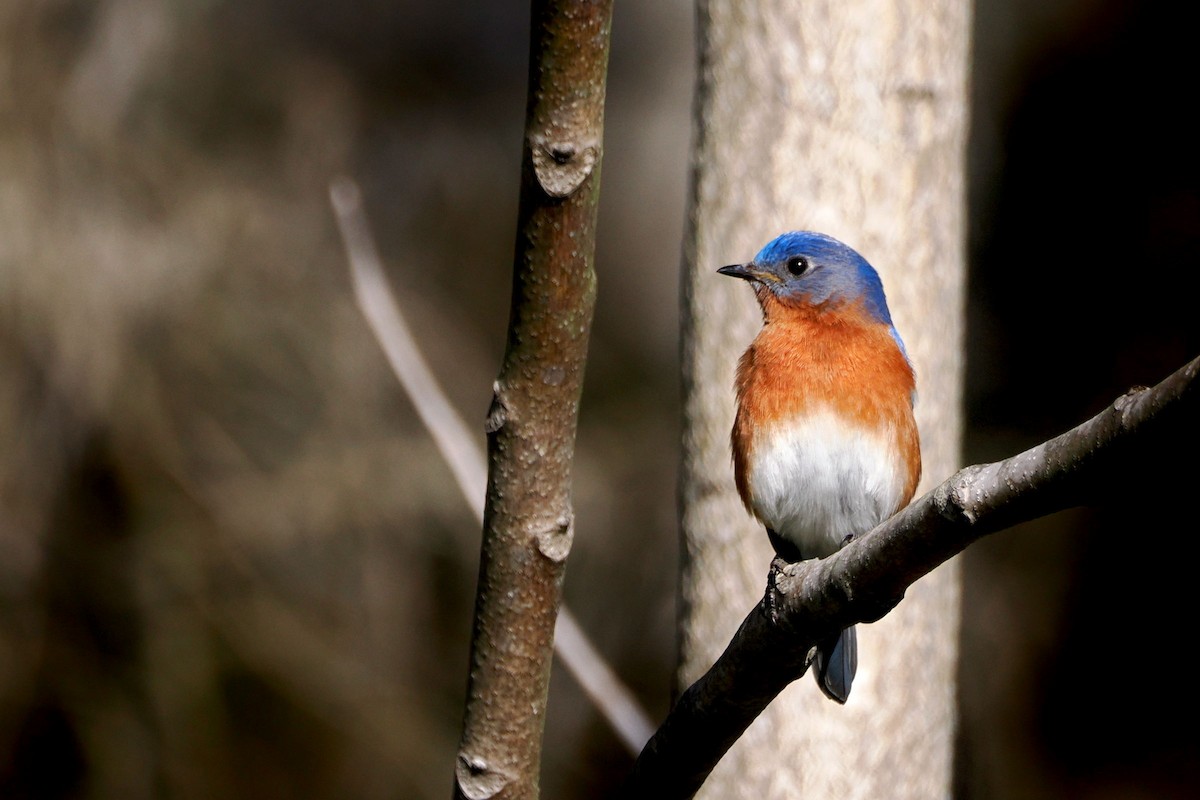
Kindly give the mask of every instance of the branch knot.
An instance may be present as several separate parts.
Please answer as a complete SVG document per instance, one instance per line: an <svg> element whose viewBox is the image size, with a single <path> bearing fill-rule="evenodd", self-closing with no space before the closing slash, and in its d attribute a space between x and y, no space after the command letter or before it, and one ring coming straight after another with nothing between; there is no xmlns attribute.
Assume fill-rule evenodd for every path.
<svg viewBox="0 0 1200 800"><path fill-rule="evenodd" d="M455 771L456 781L463 796L470 800L487 800L495 796L511 782L511 776L490 766L486 760L481 757L460 752L458 757Z"/></svg>
<svg viewBox="0 0 1200 800"><path fill-rule="evenodd" d="M559 517L552 526L537 532L536 539L538 550L546 557L556 563L561 563L567 558L573 541L573 515L568 512Z"/></svg>
<svg viewBox="0 0 1200 800"><path fill-rule="evenodd" d="M971 494L975 478L983 468L976 465L962 470L934 490L934 502L941 516L953 523L964 522L969 525L975 523L977 515L972 507Z"/></svg>
<svg viewBox="0 0 1200 800"><path fill-rule="evenodd" d="M534 136L529 139L535 175L540 186L550 197L563 198L575 192L592 172L599 158L599 144L594 142L552 141L540 136Z"/></svg>
<svg viewBox="0 0 1200 800"><path fill-rule="evenodd" d="M507 421L508 410L502 398L502 388L499 381L494 381L493 386L493 397L485 418L484 429L486 434L491 435L499 431Z"/></svg>

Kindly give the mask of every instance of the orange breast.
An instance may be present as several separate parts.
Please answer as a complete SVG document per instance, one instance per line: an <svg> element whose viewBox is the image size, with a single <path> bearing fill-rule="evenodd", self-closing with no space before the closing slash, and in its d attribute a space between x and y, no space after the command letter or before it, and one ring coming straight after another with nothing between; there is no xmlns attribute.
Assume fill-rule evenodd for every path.
<svg viewBox="0 0 1200 800"><path fill-rule="evenodd" d="M735 476L740 497L751 511L748 466L758 432L774 423L826 408L858 426L890 432L894 438L894 451L908 463L900 466L908 474L903 504L910 500L920 476L919 440L911 406L915 383L912 368L892 337L889 327L869 317L860 305L849 305L833 310L804 306L783 306L775 301L775 307L764 307L766 324L739 362L736 384L738 408L732 435Z"/></svg>

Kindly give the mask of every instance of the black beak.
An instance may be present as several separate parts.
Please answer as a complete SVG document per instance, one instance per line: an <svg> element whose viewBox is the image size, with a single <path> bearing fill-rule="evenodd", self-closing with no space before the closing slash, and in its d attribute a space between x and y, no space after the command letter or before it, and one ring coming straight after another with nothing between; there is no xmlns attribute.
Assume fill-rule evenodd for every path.
<svg viewBox="0 0 1200 800"><path fill-rule="evenodd" d="M754 273L748 268L751 265L737 264L722 267L716 271L720 274L746 280L756 280Z"/></svg>

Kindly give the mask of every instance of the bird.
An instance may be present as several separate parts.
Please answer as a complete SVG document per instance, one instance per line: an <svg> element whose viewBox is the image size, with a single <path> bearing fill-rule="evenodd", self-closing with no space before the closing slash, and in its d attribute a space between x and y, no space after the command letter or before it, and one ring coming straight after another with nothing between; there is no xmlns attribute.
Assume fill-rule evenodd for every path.
<svg viewBox="0 0 1200 800"><path fill-rule="evenodd" d="M921 475L920 439L913 412L917 397L915 371L888 308L881 279L869 262L851 247L830 236L812 231L793 231L779 235L764 246L750 262L721 267L717 273L747 281L752 286L762 313L763 325L738 362L735 383L737 409L730 439L736 489L748 512L761 522L778 557L788 562L827 557L903 508L912 498ZM837 703L846 703L857 668L857 637L853 626L820 640L808 658L821 691Z"/></svg>

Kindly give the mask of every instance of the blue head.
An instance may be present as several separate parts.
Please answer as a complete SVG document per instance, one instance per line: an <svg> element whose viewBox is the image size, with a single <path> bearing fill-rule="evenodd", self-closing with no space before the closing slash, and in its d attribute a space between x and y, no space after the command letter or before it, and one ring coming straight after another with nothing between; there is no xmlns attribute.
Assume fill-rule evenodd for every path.
<svg viewBox="0 0 1200 800"><path fill-rule="evenodd" d="M824 234L806 231L795 231L780 235L764 246L750 263L722 267L718 273L744 279L754 284L762 303L764 292L768 292L788 304L835 305L860 301L870 317L889 327L891 335L907 358L905 347L891 319L882 284L877 272L859 253L838 240Z"/></svg>
<svg viewBox="0 0 1200 800"><path fill-rule="evenodd" d="M782 234L764 246L750 263L723 267L717 272L747 280L785 302L819 305L862 301L868 314L878 321L888 325L892 324L881 281L876 271L860 254L840 241L821 233L798 231Z"/></svg>

